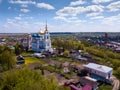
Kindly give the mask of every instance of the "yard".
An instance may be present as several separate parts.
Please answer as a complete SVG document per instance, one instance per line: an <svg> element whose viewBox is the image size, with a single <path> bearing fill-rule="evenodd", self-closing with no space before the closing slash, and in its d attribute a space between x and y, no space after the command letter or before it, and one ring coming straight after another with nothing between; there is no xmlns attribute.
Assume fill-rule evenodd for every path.
<svg viewBox="0 0 120 90"><path fill-rule="evenodd" d="M64 77L68 79L70 79L72 77L73 73L63 73L61 68L57 68L56 66L46 65L48 66L43 66L44 70L47 70L53 73L54 72L55 72ZM31 63L39 62L40 63L43 65L44 65L47 63L44 61L45 59L33 57L34 56L25 56L25 64L27 65ZM73 63L74 62L78 62L75 60L73 60L69 58L62 57L59 57L55 58L50 58L50 60L57 61L62 63L67 62L69 62ZM112 88L113 86L102 84L104 85L102 85L97 89L100 90L112 90ZM78 64L83 64L81 63L80 63ZM74 75L76 76L76 74ZM77 77L75 77L75 78L76 78Z"/></svg>
<svg viewBox="0 0 120 90"><path fill-rule="evenodd" d="M105 84L101 85L98 89L99 90L112 90L113 86L111 85L106 85Z"/></svg>
<svg viewBox="0 0 120 90"><path fill-rule="evenodd" d="M57 57L55 58L51 58L51 60L55 60L63 63L65 62L69 62L73 63L74 62L79 64L83 64L84 63L77 60L74 60L70 58L62 57Z"/></svg>
<svg viewBox="0 0 120 90"><path fill-rule="evenodd" d="M26 57L25 58L25 64L27 65L31 63L38 62L42 64L46 64L45 63L42 59L34 57L28 57L30 56Z"/></svg>

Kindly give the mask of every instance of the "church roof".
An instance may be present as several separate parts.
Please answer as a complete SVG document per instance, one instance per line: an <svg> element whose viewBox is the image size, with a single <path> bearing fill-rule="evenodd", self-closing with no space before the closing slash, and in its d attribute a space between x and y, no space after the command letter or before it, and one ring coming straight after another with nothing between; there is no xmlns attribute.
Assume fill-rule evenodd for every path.
<svg viewBox="0 0 120 90"><path fill-rule="evenodd" d="M97 64L93 63L90 63L86 65L83 65L88 68L96 70L102 72L107 73L112 70L113 70L113 68L102 65Z"/></svg>
<svg viewBox="0 0 120 90"><path fill-rule="evenodd" d="M45 32L48 32L47 20L46 23Z"/></svg>
<svg viewBox="0 0 120 90"><path fill-rule="evenodd" d="M33 35L32 33L32 37L40 37L42 35L38 33L34 33Z"/></svg>
<svg viewBox="0 0 120 90"><path fill-rule="evenodd" d="M40 29L39 34L43 34L45 33L41 30Z"/></svg>

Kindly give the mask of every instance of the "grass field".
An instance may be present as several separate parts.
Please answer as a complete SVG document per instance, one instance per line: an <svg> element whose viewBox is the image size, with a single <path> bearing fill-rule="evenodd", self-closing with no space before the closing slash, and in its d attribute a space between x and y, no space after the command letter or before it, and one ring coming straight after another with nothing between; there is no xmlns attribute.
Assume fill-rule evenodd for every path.
<svg viewBox="0 0 120 90"><path fill-rule="evenodd" d="M113 86L111 85L106 85L105 84L101 85L98 89L99 90L112 90Z"/></svg>
<svg viewBox="0 0 120 90"><path fill-rule="evenodd" d="M55 58L51 58L51 60L55 60L63 63L65 62L76 63L80 64L84 64L84 63L77 60L73 60L70 58L61 57L57 57Z"/></svg>
<svg viewBox="0 0 120 90"><path fill-rule="evenodd" d="M25 64L27 65L31 63L38 62L42 64L45 64L45 62L41 59L34 57L25 57Z"/></svg>
<svg viewBox="0 0 120 90"><path fill-rule="evenodd" d="M63 63L67 61L70 62L74 61L69 58L59 57L56 58L50 58L53 60L60 61L58 62L63 62Z"/></svg>

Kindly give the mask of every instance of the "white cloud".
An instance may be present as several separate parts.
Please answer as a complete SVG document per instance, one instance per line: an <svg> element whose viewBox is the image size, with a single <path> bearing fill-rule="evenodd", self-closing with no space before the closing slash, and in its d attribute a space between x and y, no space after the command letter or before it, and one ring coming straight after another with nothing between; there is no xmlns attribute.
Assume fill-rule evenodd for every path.
<svg viewBox="0 0 120 90"><path fill-rule="evenodd" d="M30 0L9 0L9 3L14 4L20 4L22 8L23 6L25 8L29 6L27 5L32 5L30 4L34 5L39 8L43 8L46 9L51 10L55 9L52 5L44 3L38 3L34 1Z"/></svg>
<svg viewBox="0 0 120 90"><path fill-rule="evenodd" d="M105 32L103 31L110 32L119 32L120 28L120 26L119 28L120 23L119 21L119 25L115 24L109 25L103 24L101 25L99 22L98 24L93 21L94 22L88 21L90 22L81 23L80 21L76 21L76 23L71 22L73 23L72 24L70 23L62 23L59 21L57 25L53 25L49 24L48 27L49 25L49 31L56 32L65 32L63 31L70 32ZM30 23L26 20L22 21L17 20L13 18L14 19L8 19L6 23L4 25L4 29L2 25L2 27L0 27L1 31L2 29L1 33L6 33L4 32L11 33L24 33L22 32L27 33L34 32L34 33L39 31L40 27L44 29L42 30L44 30L45 23L42 24L42 22L36 21L32 22L34 23ZM70 17L71 20L76 20L79 18L75 17ZM120 20L119 16L120 18L120 15L116 15L118 16L114 16L114 18L119 18L118 20ZM116 21L116 19L114 19L113 23L114 22L115 23Z"/></svg>
<svg viewBox="0 0 120 90"><path fill-rule="evenodd" d="M46 9L51 10L55 9L52 5L44 3L37 3L37 7L39 8L43 8Z"/></svg>
<svg viewBox="0 0 120 90"><path fill-rule="evenodd" d="M25 8L29 6L27 4L23 4L22 3L21 7Z"/></svg>
<svg viewBox="0 0 120 90"><path fill-rule="evenodd" d="M8 10L12 9L10 8L12 7L8 7Z"/></svg>
<svg viewBox="0 0 120 90"><path fill-rule="evenodd" d="M83 13L81 14L85 13L87 17L88 16L95 16L101 14L104 10L104 6L98 5L89 5L91 6L81 7L82 6L74 7L64 7L64 8L57 11L56 14L58 16L63 16L61 17L65 16L63 17L70 16L78 16L76 15Z"/></svg>
<svg viewBox="0 0 120 90"><path fill-rule="evenodd" d="M107 8L111 10L109 11L120 11L120 1L116 1L118 2L114 2L108 5Z"/></svg>
<svg viewBox="0 0 120 90"><path fill-rule="evenodd" d="M103 16L98 16L94 17L89 18L91 19L103 19L105 17Z"/></svg>
<svg viewBox="0 0 120 90"><path fill-rule="evenodd" d="M115 24L115 22L119 24L120 24L119 20L120 22L120 14L118 14L118 15L105 18L106 19L102 20L108 24Z"/></svg>
<svg viewBox="0 0 120 90"><path fill-rule="evenodd" d="M81 0L77 0L79 1L72 2L71 1L70 6L75 6L80 5L85 3L85 1Z"/></svg>
<svg viewBox="0 0 120 90"><path fill-rule="evenodd" d="M21 20L23 18L19 17L13 17L17 20Z"/></svg>
<svg viewBox="0 0 120 90"><path fill-rule="evenodd" d="M15 18L7 19L7 20L4 24L4 25L0 27L0 29L2 29L1 33L6 33L4 32L10 33L14 33L12 32L17 33L28 33L32 32L33 33L37 33L39 31L40 27L41 24L44 29L45 27L45 22L43 25L42 22L34 22L32 23L28 21L27 22L28 16L27 19L17 20ZM17 18L19 17L18 15ZM25 16L24 18L26 18Z"/></svg>
<svg viewBox="0 0 120 90"><path fill-rule="evenodd" d="M119 15L107 17L102 20L102 23L108 25L115 25L113 24L117 25L115 24L120 24L119 20L120 22L120 14L117 14Z"/></svg>
<svg viewBox="0 0 120 90"><path fill-rule="evenodd" d="M64 22L69 22L69 20L65 17L61 16L58 16L54 17L54 19L59 20L66 21Z"/></svg>
<svg viewBox="0 0 120 90"><path fill-rule="evenodd" d="M113 0L93 0L92 2L96 4L109 2Z"/></svg>
<svg viewBox="0 0 120 90"><path fill-rule="evenodd" d="M31 11L28 9L20 9L20 11L26 13Z"/></svg>
<svg viewBox="0 0 120 90"><path fill-rule="evenodd" d="M30 17L26 17L24 18L29 20L35 18L31 16Z"/></svg>
<svg viewBox="0 0 120 90"><path fill-rule="evenodd" d="M86 12L103 12L103 9L104 7L100 5L90 5L92 6L87 6L86 8Z"/></svg>
<svg viewBox="0 0 120 90"><path fill-rule="evenodd" d="M23 4L21 5L25 4L23 5L28 4L36 4L36 2L35 1L27 0L22 1L24 0L9 0L9 3L16 4Z"/></svg>
<svg viewBox="0 0 120 90"><path fill-rule="evenodd" d="M4 31L8 33L11 32L17 33L16 32L18 33L23 32L29 32L28 29L29 31L31 27L29 26L31 25L26 22L21 22L23 23L18 22L18 19L17 21L10 19L8 20L7 21L4 25L3 28L4 26Z"/></svg>
<svg viewBox="0 0 120 90"><path fill-rule="evenodd" d="M98 13L92 12L94 13L90 13L86 14L86 17L93 17L99 15L99 13Z"/></svg>
<svg viewBox="0 0 120 90"><path fill-rule="evenodd" d="M72 16L74 17L65 18L67 17L60 16L56 16L55 18L54 16L54 19L64 21L70 23L81 23L82 21L76 17Z"/></svg>
<svg viewBox="0 0 120 90"><path fill-rule="evenodd" d="M64 31L69 32L119 32L120 28L118 25L112 25L114 26L110 25L111 26L105 25L101 25L100 23L96 24L95 22L87 22L87 23L73 24L71 26L71 23L62 23L58 25L54 25L53 27L49 28L51 30L57 32L66 32Z"/></svg>
<svg viewBox="0 0 120 90"><path fill-rule="evenodd" d="M85 11L85 8L83 7L64 7L64 8L57 11L56 14L59 16L76 16L80 13Z"/></svg>
<svg viewBox="0 0 120 90"><path fill-rule="evenodd" d="M19 14L19 17L23 17L25 15L23 14Z"/></svg>
<svg viewBox="0 0 120 90"><path fill-rule="evenodd" d="M104 6L98 5L90 5L92 6L87 6L85 11L87 14L87 16L96 16L100 14L104 11Z"/></svg>
<svg viewBox="0 0 120 90"><path fill-rule="evenodd" d="M88 17L92 16L90 17L96 17L96 19L99 18L104 18L101 16L102 17L97 17L97 15L100 15L104 10L104 6L98 5L89 5L91 6L81 7L82 6L74 7L64 7L64 8L57 11L56 14L57 16L54 17L54 19L59 20L66 22L72 23L76 23L76 25L81 23L82 21L84 23L86 21L82 20L81 20L77 17L82 14L86 14L87 18Z"/></svg>

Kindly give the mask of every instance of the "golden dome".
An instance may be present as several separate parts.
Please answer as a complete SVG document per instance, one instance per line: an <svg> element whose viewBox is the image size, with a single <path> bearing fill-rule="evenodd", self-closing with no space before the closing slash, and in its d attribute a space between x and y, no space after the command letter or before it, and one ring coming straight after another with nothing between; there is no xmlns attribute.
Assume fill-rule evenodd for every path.
<svg viewBox="0 0 120 90"><path fill-rule="evenodd" d="M41 30L40 29L39 34L43 34L45 33Z"/></svg>

